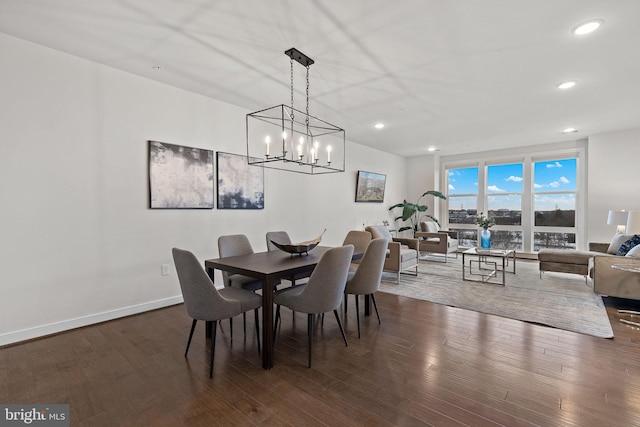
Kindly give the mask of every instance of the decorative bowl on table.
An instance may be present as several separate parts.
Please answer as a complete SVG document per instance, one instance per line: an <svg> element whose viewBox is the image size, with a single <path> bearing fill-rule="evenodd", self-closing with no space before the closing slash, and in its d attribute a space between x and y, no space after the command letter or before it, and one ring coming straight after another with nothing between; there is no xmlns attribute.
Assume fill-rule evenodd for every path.
<svg viewBox="0 0 640 427"><path fill-rule="evenodd" d="M319 242L308 244L281 244L274 241L270 240L277 248L288 253L301 255L306 254L311 250L317 246Z"/></svg>

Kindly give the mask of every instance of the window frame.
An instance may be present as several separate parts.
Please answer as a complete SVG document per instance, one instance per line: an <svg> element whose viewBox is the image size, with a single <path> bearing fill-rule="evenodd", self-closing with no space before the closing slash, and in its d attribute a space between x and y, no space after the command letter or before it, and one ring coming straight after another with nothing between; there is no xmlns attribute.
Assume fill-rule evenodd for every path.
<svg viewBox="0 0 640 427"><path fill-rule="evenodd" d="M586 221L586 141L573 141L564 148L552 149L537 149L537 147L522 147L517 154L511 154L499 151L487 153L475 153L466 155L444 156L440 158L440 178L447 200L441 204L438 214L444 229L451 227L458 229L474 229L479 233L478 227L474 224L449 224L449 170L473 167L478 167L478 175L477 212L488 212L488 197L492 195L503 195L509 193L489 193L487 189L488 183L488 166L504 165L516 163L523 163L522 209L521 226L509 225L494 226L496 230L507 231L515 231L520 230L522 234L522 247L519 251L534 253L534 233L538 232L559 233L574 233L576 242L576 248L581 249L586 245L585 225ZM576 158L576 189L570 192L575 192L576 213L574 227L563 227L535 226L534 219L534 198L536 194L534 190L534 163L555 160L562 160ZM557 190L558 194L567 194L569 191ZM548 194L553 192L544 192Z"/></svg>

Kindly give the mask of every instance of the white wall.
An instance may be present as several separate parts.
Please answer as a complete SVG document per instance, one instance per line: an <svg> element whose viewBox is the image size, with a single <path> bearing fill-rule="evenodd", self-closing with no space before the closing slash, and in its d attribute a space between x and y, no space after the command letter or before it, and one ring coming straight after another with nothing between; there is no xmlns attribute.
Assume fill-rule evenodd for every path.
<svg viewBox="0 0 640 427"><path fill-rule="evenodd" d="M257 251L266 249L264 234L267 230L286 229L294 240L309 240L327 228L323 244L339 245L348 230L389 218L388 205L404 198L406 160L353 143L347 143L347 172L314 177L266 169L264 210L148 210L147 139L241 154L245 148L245 115L248 111L1 34L2 69L0 109L0 192L3 202L0 211L1 249L0 345L180 302L181 296L169 249L176 246L191 250L201 259L217 257L217 237L223 234L245 233ZM354 203L356 170L360 169L387 174L385 204ZM163 277L159 266L171 263L171 275Z"/></svg>
<svg viewBox="0 0 640 427"><path fill-rule="evenodd" d="M609 242L616 231L616 225L606 225L609 210L640 210L640 190L638 186L637 173L640 156L640 129L635 129L604 134L589 137L588 148L589 152L588 205L588 240L592 242Z"/></svg>

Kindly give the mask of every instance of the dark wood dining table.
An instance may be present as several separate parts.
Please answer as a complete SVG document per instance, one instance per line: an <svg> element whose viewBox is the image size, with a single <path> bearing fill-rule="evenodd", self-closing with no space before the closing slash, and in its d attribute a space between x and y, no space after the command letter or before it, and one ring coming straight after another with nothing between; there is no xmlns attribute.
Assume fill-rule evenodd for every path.
<svg viewBox="0 0 640 427"><path fill-rule="evenodd" d="M240 274L258 279L262 282L262 365L264 369L271 369L274 365L273 292L280 280L304 273L311 273L316 266L322 256L331 247L317 246L307 254L299 255L294 255L281 251L259 252L245 255L205 260L205 269L213 281L215 268L233 274Z"/></svg>

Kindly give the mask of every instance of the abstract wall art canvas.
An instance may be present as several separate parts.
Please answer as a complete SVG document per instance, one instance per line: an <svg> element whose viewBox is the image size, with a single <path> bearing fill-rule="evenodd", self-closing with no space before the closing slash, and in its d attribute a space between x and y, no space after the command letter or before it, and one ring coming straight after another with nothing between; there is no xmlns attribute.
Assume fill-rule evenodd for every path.
<svg viewBox="0 0 640 427"><path fill-rule="evenodd" d="M212 209L214 205L214 184L213 151L197 148L171 144L157 141L148 141L149 181L150 208L159 209L174 209L178 208L195 209Z"/></svg>
<svg viewBox="0 0 640 427"><path fill-rule="evenodd" d="M217 152L217 181L218 209L264 209L264 168L249 165L246 156L221 152Z"/></svg>

